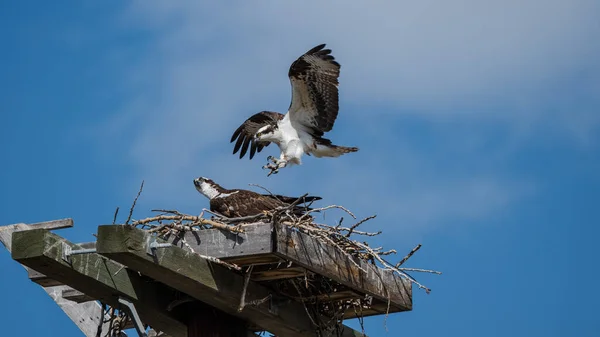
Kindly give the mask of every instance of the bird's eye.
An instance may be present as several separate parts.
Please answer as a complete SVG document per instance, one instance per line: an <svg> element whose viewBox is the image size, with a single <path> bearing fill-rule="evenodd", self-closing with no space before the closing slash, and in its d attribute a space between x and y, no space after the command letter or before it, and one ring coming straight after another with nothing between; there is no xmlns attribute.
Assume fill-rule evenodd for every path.
<svg viewBox="0 0 600 337"><path fill-rule="evenodd" d="M262 133L260 132L259 131L256 135L256 137L260 137Z"/></svg>

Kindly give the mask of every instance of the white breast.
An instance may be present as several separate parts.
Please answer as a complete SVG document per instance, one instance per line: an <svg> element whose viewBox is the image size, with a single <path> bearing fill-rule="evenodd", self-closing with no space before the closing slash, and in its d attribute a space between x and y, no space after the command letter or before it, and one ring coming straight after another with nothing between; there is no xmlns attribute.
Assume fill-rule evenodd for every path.
<svg viewBox="0 0 600 337"><path fill-rule="evenodd" d="M282 143L289 143L290 141L297 140L299 139L298 130L296 130L292 124L288 114L286 114L283 119L279 122L278 128L281 133Z"/></svg>
<svg viewBox="0 0 600 337"><path fill-rule="evenodd" d="M304 130L303 126L292 122L290 118L289 112L280 122L278 128L281 133L280 137L282 141L279 145L282 152L290 163L300 164L302 155L312 149L310 147L313 142L312 136Z"/></svg>

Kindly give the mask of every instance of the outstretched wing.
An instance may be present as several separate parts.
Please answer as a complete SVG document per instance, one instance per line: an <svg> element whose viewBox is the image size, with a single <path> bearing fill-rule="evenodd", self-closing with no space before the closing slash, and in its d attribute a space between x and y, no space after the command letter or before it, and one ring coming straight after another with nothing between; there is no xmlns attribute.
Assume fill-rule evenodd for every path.
<svg viewBox="0 0 600 337"><path fill-rule="evenodd" d="M298 123L312 130L314 136L321 137L323 133L331 130L337 117L339 108L338 101L338 79L340 72L340 65L336 62L329 49L323 49L326 44L321 44L307 52L291 64L288 75L292 86L292 100L289 110L291 121Z"/></svg>
<svg viewBox="0 0 600 337"><path fill-rule="evenodd" d="M282 114L276 112L262 111L252 116L239 126L232 136L230 142L237 140L234 147L233 154L237 153L237 151L241 149L239 157L241 160L247 152L249 145L250 147L250 151L249 158L252 159L256 152L260 152L264 147L268 146L271 142L257 142L254 140L254 136L261 127L271 124L276 124L279 119L283 118Z"/></svg>

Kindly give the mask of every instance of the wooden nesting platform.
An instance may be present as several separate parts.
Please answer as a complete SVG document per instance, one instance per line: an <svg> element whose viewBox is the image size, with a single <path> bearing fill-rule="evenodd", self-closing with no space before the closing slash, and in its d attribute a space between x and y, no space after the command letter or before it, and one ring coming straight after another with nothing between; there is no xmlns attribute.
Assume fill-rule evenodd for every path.
<svg viewBox="0 0 600 337"><path fill-rule="evenodd" d="M412 310L412 292L411 283L397 274L358 259L353 263L348 256L342 253L336 248L308 235L285 225L275 225L268 222L243 225L244 233L237 234L217 229L188 232L184 236L185 245L180 237L170 237L168 241L182 248L187 244L197 253L214 257L243 266L254 265L252 279L258 282L303 277L308 274L318 274L339 283L338 292L321 295L322 300L358 299L367 296L373 297L371 309L362 311L362 317L404 311ZM352 309L345 313L345 318L356 318L356 312ZM363 270L358 268L357 263Z"/></svg>
<svg viewBox="0 0 600 337"><path fill-rule="evenodd" d="M13 233L12 259L36 271L32 278L59 285L66 285L74 289L66 296L76 301L100 300L112 306L118 306L118 297L125 297L135 305L143 322L174 337L187 337L187 324L170 308L185 296L201 301L225 313L247 321L251 331L266 330L278 336L316 336L315 326L307 315L302 299L282 295L272 287L285 279L309 279L316 277L327 280L335 285L330 292L318 294L317 298L323 302L347 299L371 298L371 306L368 310L362 309L362 316L383 314L403 311L412 310L412 298L411 283L397 275L362 261L356 260L361 269L335 248L286 226L262 223L243 226L245 232L238 234L216 229L187 232L184 237L172 237L162 240L145 231L130 226L114 225L99 226L95 252L73 255L65 259L65 251L94 247L93 243L77 245L45 229L36 229ZM251 277L244 292L245 275L208 260L201 255L214 257L243 266L253 266ZM364 336L351 328L344 327L341 337ZM154 242L173 244L162 248L151 249ZM247 305L239 311L240 301L244 293ZM344 313L346 318L356 317L355 310Z"/></svg>

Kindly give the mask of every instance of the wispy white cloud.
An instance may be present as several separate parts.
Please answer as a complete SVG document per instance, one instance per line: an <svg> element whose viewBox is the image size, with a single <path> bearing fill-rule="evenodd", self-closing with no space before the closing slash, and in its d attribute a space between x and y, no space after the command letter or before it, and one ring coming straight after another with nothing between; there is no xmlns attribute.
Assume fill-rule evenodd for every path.
<svg viewBox="0 0 600 337"><path fill-rule="evenodd" d="M130 100L108 124L119 140L127 129L126 154L142 176L156 189L148 196L157 202L171 202L176 194L188 189L181 201L194 208L198 201L187 199L192 193L190 179L197 175L208 175L228 186L241 187L250 182L260 183L279 192L295 194L304 188L338 203L373 208L384 201L410 223L431 224L447 218L474 219L501 210L531 191L531 183L516 180L497 166L522 142L543 128L590 143L600 122L588 106L595 102L600 81L600 48L593 38L600 33L596 15L600 7L594 0L557 1L507 1L495 3L467 0L451 2L433 1L382 3L312 2L240 2L233 6L187 2L135 1L122 17L123 24L148 33L147 54L132 62L131 71L122 75ZM307 158L304 166L287 169L278 176L266 179L258 167L264 163L264 152L251 162L233 157L228 139L232 131L249 115L261 110L285 111L291 95L286 71L292 60L314 45L327 42L342 65L340 116L331 137L337 144L361 146L360 152L336 160ZM577 95L570 91L567 84L585 72L589 84ZM402 127L408 121L429 132L426 138Z"/></svg>
<svg viewBox="0 0 600 337"><path fill-rule="evenodd" d="M600 6L596 1L580 0L567 2L530 0L526 1L483 2L474 0L447 2L431 0L418 2L375 3L311 2L294 3L262 2L258 4L239 2L236 7L206 6L191 2L164 5L159 2L139 2L131 9L136 17L162 34L158 45L172 57L195 59L201 54L204 61L224 60L231 70L243 65L247 80L237 78L236 82L251 83L262 77L270 83L271 92L283 96L288 93L287 80L280 69L286 69L292 59L316 43L329 42L343 65L342 82L348 102L365 100L387 102L425 112L475 112L474 109L503 103L513 107L534 102L573 72L584 71L598 75L600 67L596 61L600 51L595 39L600 30L595 15Z"/></svg>

